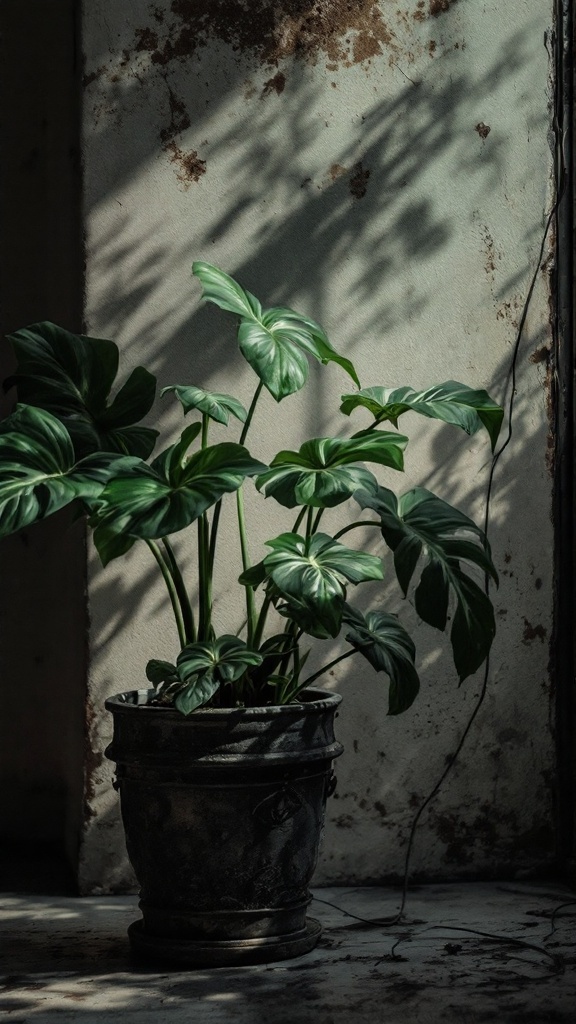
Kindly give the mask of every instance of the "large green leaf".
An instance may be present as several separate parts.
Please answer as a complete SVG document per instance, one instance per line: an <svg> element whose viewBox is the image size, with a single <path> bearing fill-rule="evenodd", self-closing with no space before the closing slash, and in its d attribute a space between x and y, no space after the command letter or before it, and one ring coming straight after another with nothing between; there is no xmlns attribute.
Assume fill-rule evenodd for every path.
<svg viewBox="0 0 576 1024"><path fill-rule="evenodd" d="M335 637L340 630L347 582L356 583L383 578L382 561L375 556L350 549L322 533L315 534L308 540L296 534L285 533L266 543L273 550L262 560L266 575L276 588L272 595L283 606L282 610L310 634Z"/></svg>
<svg viewBox="0 0 576 1024"><path fill-rule="evenodd" d="M491 559L488 543L482 530L464 514L425 489L417 487L399 498L389 489L379 488L377 492L357 492L354 496L362 508L370 508L379 514L383 538L394 553L394 564L400 585L406 594L420 556L424 553L428 559L415 592L415 610L427 623L442 630L446 627L450 594L455 598L456 607L451 630L451 640L455 665L461 681L476 671L487 656L495 633L494 613L491 602L478 584L465 571L461 563L471 564L497 581L497 574Z"/></svg>
<svg viewBox="0 0 576 1024"><path fill-rule="evenodd" d="M64 423L72 438L77 456L99 451L111 451L147 458L153 449L158 432L146 427L133 428L150 410L155 396L156 378L143 367L136 367L110 403L109 398L118 371L119 353L114 342L74 334L49 322L41 322L20 330L9 336L18 360L17 373L6 381L5 390L16 384L20 401L49 411Z"/></svg>
<svg viewBox="0 0 576 1024"><path fill-rule="evenodd" d="M243 446L230 443L221 443L194 453L189 459L185 451L198 432L199 424L193 424L184 431L180 441L159 455L151 466L140 460L132 460L110 480L100 497L97 527L93 537L100 552L101 536L109 545L109 533L147 539L157 539L182 530L196 520L225 494L237 490L246 477L255 476L265 468L263 464L253 459ZM100 533L102 527L107 534Z"/></svg>
<svg viewBox="0 0 576 1024"><path fill-rule="evenodd" d="M98 453L77 462L70 436L60 421L49 412L20 404L11 416L3 422L0 432L0 536L5 536L48 516L78 498L90 502L99 496L116 465L126 461L107 454Z"/></svg>
<svg viewBox="0 0 576 1024"><path fill-rule="evenodd" d="M494 450L503 419L503 410L491 398L485 390L474 390L456 381L447 381L419 393L409 386L392 389L380 387L365 388L356 393L342 396L341 411L348 415L357 407L364 407L369 410L378 422L391 421L396 427L399 416L410 410L425 416L458 426L472 435L483 426L487 429Z"/></svg>
<svg viewBox="0 0 576 1024"><path fill-rule="evenodd" d="M192 271L202 283L204 298L241 317L238 338L241 352L274 398L279 401L302 388L308 377L308 355L323 363L334 362L341 366L359 387L359 382L352 363L333 349L321 327L314 321L287 308L278 307L263 311L259 300L218 268L203 262L194 262Z"/></svg>
<svg viewBox="0 0 576 1024"><path fill-rule="evenodd" d="M247 667L260 665L263 657L260 653L249 648L244 641L234 635L223 635L208 643L196 642L185 647L178 656L177 667L179 676L184 683L197 674L210 675L223 682L233 682L240 678Z"/></svg>
<svg viewBox="0 0 576 1024"><path fill-rule="evenodd" d="M375 477L363 466L358 464L362 459L399 470L403 469L403 450L408 440L401 435L376 431L359 438L320 438L309 440L302 445L299 452L281 451L274 458L269 469L257 478L256 484L267 496L272 496L281 504L288 507L303 505L323 508L337 505L348 499L357 489L377 489Z"/></svg>
<svg viewBox="0 0 576 1024"><path fill-rule="evenodd" d="M196 409L205 414L215 421L227 425L231 414L243 423L246 419L247 412L243 405L231 395L214 392L209 392L195 386L174 385L163 388L161 394L163 395L171 392L175 393L182 405L185 414Z"/></svg>
<svg viewBox="0 0 576 1024"><path fill-rule="evenodd" d="M352 628L344 637L355 649L365 657L376 671L384 671L390 678L389 701L389 715L400 714L411 705L419 692L419 678L414 665L415 647L411 638L404 628L393 615L379 612L370 612L364 615L346 605L343 615L343 622Z"/></svg>
<svg viewBox="0 0 576 1024"><path fill-rule="evenodd" d="M175 698L175 707L184 714L188 714L209 701L223 683L236 681L243 675L247 668L260 665L263 659L259 653L248 648L244 642L234 635L224 635L208 643L193 643L184 648L178 656L176 667L178 677L184 685Z"/></svg>

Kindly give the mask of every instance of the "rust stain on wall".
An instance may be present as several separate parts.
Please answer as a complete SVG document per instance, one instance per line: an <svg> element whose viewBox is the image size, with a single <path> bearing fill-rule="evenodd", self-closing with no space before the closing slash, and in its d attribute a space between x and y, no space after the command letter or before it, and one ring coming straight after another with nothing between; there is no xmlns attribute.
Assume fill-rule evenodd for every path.
<svg viewBox="0 0 576 1024"><path fill-rule="evenodd" d="M171 162L177 164L180 168L177 173L177 177L187 188L191 183L196 182L206 173L206 161L200 158L196 150L188 152L184 152L175 142L171 142L164 148L171 154L170 158Z"/></svg>
<svg viewBox="0 0 576 1024"><path fill-rule="evenodd" d="M196 150L186 152L176 141L177 137L191 126L191 120L184 102L178 98L171 87L167 84L169 99L170 123L160 131L160 140L164 151L170 155L170 161L178 166L177 178L187 188L194 182L198 182L200 178L206 171L206 161L200 158Z"/></svg>
<svg viewBox="0 0 576 1024"><path fill-rule="evenodd" d="M96 813L93 807L93 803L96 793L96 786L95 777L96 773L104 761L104 755L93 744L93 738L94 728L98 718L96 711L91 700L87 698L85 708L85 746L84 769L84 792L83 796L84 814L84 819L87 823Z"/></svg>
<svg viewBox="0 0 576 1024"><path fill-rule="evenodd" d="M149 10L159 29L147 27L136 30L133 53L148 52L152 64L164 66L172 61L188 58L207 45L210 40L220 40L239 54L251 54L266 66L277 66L280 60L294 56L315 63L321 55L334 65L343 64L349 66L368 60L378 54L395 39L394 30L385 22L378 0L250 0L250 4L242 4L235 0L172 0L167 16L153 5Z"/></svg>
<svg viewBox="0 0 576 1024"><path fill-rule="evenodd" d="M540 624L533 626L525 617L524 619L523 643L528 644L538 638L543 643L547 635L545 627Z"/></svg>
<svg viewBox="0 0 576 1024"><path fill-rule="evenodd" d="M429 13L431 17L438 17L449 10L458 0L429 0Z"/></svg>
<svg viewBox="0 0 576 1024"><path fill-rule="evenodd" d="M262 99L274 92L279 95L283 92L286 84L286 77L283 72L279 71L274 76L264 83L261 95Z"/></svg>
<svg viewBox="0 0 576 1024"><path fill-rule="evenodd" d="M475 130L482 139L485 140L491 131L491 127L487 125L483 122L479 122L475 127Z"/></svg>

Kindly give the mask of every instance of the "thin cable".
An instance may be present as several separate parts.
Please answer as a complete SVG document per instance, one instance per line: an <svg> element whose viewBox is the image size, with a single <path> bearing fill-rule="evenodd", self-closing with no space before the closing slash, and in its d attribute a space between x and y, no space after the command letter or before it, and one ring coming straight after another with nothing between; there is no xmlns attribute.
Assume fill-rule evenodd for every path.
<svg viewBox="0 0 576 1024"><path fill-rule="evenodd" d="M553 974L563 974L565 970L565 965L562 957L552 953L544 947L512 936L504 936L476 929L461 926L443 925L432 925L414 934L410 933L400 936L394 944L388 957L392 959L400 959L396 954L396 949L401 943L412 940L431 931L437 930L462 932L474 936L479 936L491 942L533 951L548 958L552 963Z"/></svg>
<svg viewBox="0 0 576 1024"><path fill-rule="evenodd" d="M559 912L564 909L568 907L576 906L576 900L571 901L567 902L561 904L555 908L551 916L551 928L549 932L544 936L542 941L544 942L553 936L556 930L556 918Z"/></svg>

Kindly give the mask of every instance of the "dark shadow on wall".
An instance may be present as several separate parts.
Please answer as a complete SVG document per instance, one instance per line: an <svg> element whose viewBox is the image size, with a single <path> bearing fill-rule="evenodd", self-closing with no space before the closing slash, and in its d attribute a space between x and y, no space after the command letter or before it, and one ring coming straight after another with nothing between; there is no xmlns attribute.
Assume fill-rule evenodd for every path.
<svg viewBox="0 0 576 1024"><path fill-rule="evenodd" d="M3 884L26 888L36 883L32 864L24 865L22 850L35 850L69 886L60 859L76 865L82 812L87 613L85 595L85 530L65 511L44 524L1 542L0 638L0 833L3 844ZM74 330L81 330L83 277L80 205L79 132L79 71L76 52L76 3L71 0L33 0L24 6L17 0L3 2L0 67L2 137L0 167L0 335L37 320L49 318ZM12 370L12 357L5 340L1 340L2 378ZM14 400L12 394L2 401L4 414ZM13 851L14 873L9 869L9 850Z"/></svg>

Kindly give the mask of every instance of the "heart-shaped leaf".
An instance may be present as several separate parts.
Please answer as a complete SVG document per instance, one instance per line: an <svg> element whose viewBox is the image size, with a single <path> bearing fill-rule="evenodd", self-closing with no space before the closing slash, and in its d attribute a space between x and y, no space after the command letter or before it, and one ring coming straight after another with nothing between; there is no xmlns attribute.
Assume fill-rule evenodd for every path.
<svg viewBox="0 0 576 1024"><path fill-rule="evenodd" d="M156 659L152 659L147 663L146 670L147 679L156 687L162 684L180 681L176 666L168 662Z"/></svg>
<svg viewBox="0 0 576 1024"><path fill-rule="evenodd" d="M489 547L483 531L468 517L424 488L413 489L398 499L391 490L380 487L376 493L358 492L354 496L362 508L369 508L379 513L383 538L394 553L394 564L400 585L406 594L420 556L424 553L428 559L415 592L415 611L430 625L443 630L446 626L450 594L456 599L456 609L451 630L451 640L455 665L461 682L477 670L487 656L495 634L494 612L490 600L478 585L463 569L461 562L472 564L497 582L497 574L491 559ZM463 533L471 534L473 539L462 537Z"/></svg>
<svg viewBox="0 0 576 1024"><path fill-rule="evenodd" d="M98 453L77 462L70 436L58 419L49 412L20 404L11 416L3 422L0 432L0 536L5 536L48 516L78 498L90 502L98 498L115 467L126 460L108 454Z"/></svg>
<svg viewBox="0 0 576 1024"><path fill-rule="evenodd" d="M186 386L176 385L163 388L161 394L173 392L181 403L185 414L196 409L205 414L215 421L227 425L231 414L244 423L248 413L243 405L235 398L226 394L210 392L195 386Z"/></svg>
<svg viewBox="0 0 576 1024"><path fill-rule="evenodd" d="M285 533L266 544L273 549L263 560L264 570L279 594L272 595L285 599L287 607L283 614L289 614L300 626L313 635L318 635L314 630L320 629L322 635L336 636L340 630L347 582L356 584L364 581L383 579L382 560L372 555L350 549L322 533L316 533L308 540L294 533Z"/></svg>
<svg viewBox="0 0 576 1024"><path fill-rule="evenodd" d="M389 715L395 715L401 713L411 706L419 691L419 679L414 665L415 649L413 641L404 628L393 615L379 612L369 612L365 616L347 605L343 614L343 622L352 627L344 638L360 653L365 657L376 671L384 671L390 678L389 701Z"/></svg>
<svg viewBox="0 0 576 1024"><path fill-rule="evenodd" d="M356 393L342 396L341 411L348 415L356 408L363 407L369 410L378 422L391 421L396 427L399 416L410 410L425 416L458 426L471 435L484 426L488 432L493 450L496 444L503 418L503 410L491 398L485 390L475 390L455 381L447 381L419 393L409 386L392 389L380 387L365 388Z"/></svg>
<svg viewBox="0 0 576 1024"><path fill-rule="evenodd" d="M209 675L197 675L186 685L181 688L177 693L174 700L174 706L181 713L186 716L198 708L208 703L220 687L220 682Z"/></svg>
<svg viewBox="0 0 576 1024"><path fill-rule="evenodd" d="M72 439L77 458L97 451L112 451L147 458L153 449L158 432L141 426L135 432L134 425L148 413L154 401L156 386L156 378L143 367L136 367L110 403L108 399L118 371L119 356L118 347L111 341L73 334L50 322L41 322L15 332L9 338L18 360L17 372L5 382L5 390L16 384L20 401L51 412L66 426Z"/></svg>
<svg viewBox="0 0 576 1024"><path fill-rule="evenodd" d="M111 479L100 496L98 514L99 526L95 529L94 539L98 548L100 541L100 526L116 534L147 539L157 539L182 530L196 520L225 494L237 490L245 478L256 475L267 467L253 458L243 446L230 443L217 444L197 452L187 459L186 450L196 434L200 424L193 424L183 432L181 440L159 455L151 466L140 460L132 460Z"/></svg>
<svg viewBox="0 0 576 1024"><path fill-rule="evenodd" d="M381 432L373 432L362 437L354 438L320 438L309 440L302 445L299 452L281 451L274 458L269 469L257 478L256 484L267 496L272 496L281 504L288 507L303 505L323 508L332 507L345 501L358 489L376 489L378 485L374 475L358 462L365 460L399 470L403 469L403 451L408 439L401 435Z"/></svg>
<svg viewBox="0 0 576 1024"><path fill-rule="evenodd" d="M262 661L262 655L248 648L246 644L236 636L224 635L208 643L193 643L184 648L178 656L176 668L178 677L184 685L176 696L175 707L184 714L188 714L209 701L223 683L236 681L243 675L247 668L260 665Z"/></svg>
<svg viewBox="0 0 576 1024"><path fill-rule="evenodd" d="M208 674L224 682L232 682L238 679L249 666L258 666L262 661L262 656L259 652L251 650L243 640L233 635L224 635L208 643L194 643L186 646L179 655L177 661L177 668L180 679L185 683L195 674Z"/></svg>
<svg viewBox="0 0 576 1024"><path fill-rule="evenodd" d="M192 271L202 283L204 298L241 317L238 338L241 352L269 391L278 402L302 388L308 377L308 355L323 363L334 362L341 366L359 387L358 378L351 362L333 349L321 327L314 321L287 308L273 308L263 311L259 301L230 277L214 266L203 262L194 262Z"/></svg>

